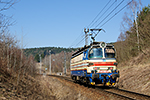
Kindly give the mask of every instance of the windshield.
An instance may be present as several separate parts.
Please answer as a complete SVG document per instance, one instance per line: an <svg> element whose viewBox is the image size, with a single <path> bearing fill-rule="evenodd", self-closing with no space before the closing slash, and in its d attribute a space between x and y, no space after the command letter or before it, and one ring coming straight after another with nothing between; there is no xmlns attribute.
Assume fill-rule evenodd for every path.
<svg viewBox="0 0 150 100"><path fill-rule="evenodd" d="M102 48L92 48L89 53L89 57L90 59L93 58L102 58L103 57Z"/></svg>
<svg viewBox="0 0 150 100"><path fill-rule="evenodd" d="M114 48L106 48L104 49L105 53L105 57L108 58L115 58L115 52Z"/></svg>

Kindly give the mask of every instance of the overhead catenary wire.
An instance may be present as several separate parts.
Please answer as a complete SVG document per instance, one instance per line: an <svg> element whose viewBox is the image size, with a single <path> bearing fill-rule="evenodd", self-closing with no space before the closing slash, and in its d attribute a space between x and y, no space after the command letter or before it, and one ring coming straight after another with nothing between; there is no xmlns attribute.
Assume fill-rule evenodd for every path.
<svg viewBox="0 0 150 100"><path fill-rule="evenodd" d="M121 11L129 5L133 0L128 3L118 11L111 17L104 23L99 27L102 27L104 25L114 17Z"/></svg>
<svg viewBox="0 0 150 100"><path fill-rule="evenodd" d="M91 24L94 23L95 24L97 21L96 19L99 17L99 16L103 11L109 4L112 1L110 0L106 4L103 8L89 25L88 27L90 27ZM83 38L76 44L76 46L79 45L85 39ZM76 41L79 37L68 47L71 48L73 45L74 42ZM114 3L116 2L117 0L115 0L115 2L113 3L111 6L109 6L109 9L110 7L113 6ZM108 9L105 11L105 14L108 11ZM81 34L79 36L81 36ZM84 37L84 35L82 37ZM83 34L82 32L81 32ZM103 13L104 14L104 13ZM96 20L96 21L95 21ZM95 21L95 22L94 21ZM92 25L93 26L93 25Z"/></svg>
<svg viewBox="0 0 150 100"><path fill-rule="evenodd" d="M96 25L95 29L96 28L107 18L120 6L123 2L125 0L122 0L110 13L97 25Z"/></svg>
<svg viewBox="0 0 150 100"><path fill-rule="evenodd" d="M104 7L98 14L94 19L88 26L89 28L90 26L96 19L102 12L109 4L111 0L109 0ZM72 43L69 47L70 49L72 47L74 42L82 35L82 38L83 37L85 36L81 34L83 34L83 33L82 31L78 38L75 38L77 39L73 42ZM76 46L84 40L84 39L81 40L81 41L76 44Z"/></svg>
<svg viewBox="0 0 150 100"><path fill-rule="evenodd" d="M106 24L106 23L109 22L112 18L115 17L118 13L121 12L125 7L128 6L133 0L126 4L124 7L121 8L120 10L116 12L114 15L110 17L107 21L105 21L125 1L123 0L100 23L97 24L95 28L97 28L99 26L101 27ZM97 18L101 14L102 11L100 11L100 13L94 18L94 20L89 24L89 26L93 23L95 24L101 17L98 18L98 19ZM84 35L82 36L83 38L75 46L79 45L80 43L83 42L84 39L85 39ZM111 8L111 6L113 6L117 0L115 0L115 2L113 2L111 6L109 6L109 8L105 11L106 14L106 11L108 11ZM105 9L106 5L108 5L110 3L111 0L105 5L105 7L103 9ZM102 23L104 20L105 22L103 24ZM101 23L102 25L100 26ZM104 15L104 13L102 15ZM78 38L76 39L77 40ZM95 21L95 23L94 22ZM83 32L82 33L83 34ZM97 20L96 19L97 19ZM95 20L96 20L96 21ZM80 34L81 35L81 34ZM71 46L72 46L72 45Z"/></svg>
<svg viewBox="0 0 150 100"><path fill-rule="evenodd" d="M108 9L104 11L102 15L95 21L96 22L92 24L91 27L96 23L97 23L98 19L99 21L101 17L102 19L103 15L105 15L106 12L118 1L116 0L108 7Z"/></svg>
<svg viewBox="0 0 150 100"><path fill-rule="evenodd" d="M101 16L98 18L98 20L96 20L97 18L106 7L106 6L108 6L109 3L110 3L111 0L109 0L109 1L100 12L94 19L90 24L89 26L92 24L92 27L101 18ZM115 3L117 0L114 1L113 3L109 6L109 8L103 13L102 16L104 15L104 13L106 13ZM78 42L78 43L76 44L76 46L80 44L85 39L83 37L81 41ZM123 2L124 0L118 6ZM93 23L95 21L95 23ZM112 14L110 13L110 14ZM116 7L117 8L117 7ZM107 17L107 16L106 16ZM96 20L96 21L95 20ZM93 24L92 23L93 23Z"/></svg>
<svg viewBox="0 0 150 100"><path fill-rule="evenodd" d="M102 10L101 10L91 23L87 26L90 27L91 24L94 23L94 22L97 18L103 11L109 4L111 0L109 0Z"/></svg>
<svg viewBox="0 0 150 100"><path fill-rule="evenodd" d="M76 44L75 46L78 46L85 38L84 36L81 41Z"/></svg>
<svg viewBox="0 0 150 100"><path fill-rule="evenodd" d="M84 37L83 32L83 30L80 35L75 39L69 47L70 48L74 45L74 41L75 43L80 37Z"/></svg>

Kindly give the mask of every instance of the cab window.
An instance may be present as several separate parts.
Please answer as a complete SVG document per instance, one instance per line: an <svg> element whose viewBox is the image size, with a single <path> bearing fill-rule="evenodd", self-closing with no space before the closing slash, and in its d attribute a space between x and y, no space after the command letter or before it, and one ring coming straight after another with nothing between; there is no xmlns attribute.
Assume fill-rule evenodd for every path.
<svg viewBox="0 0 150 100"><path fill-rule="evenodd" d="M90 60L92 58L102 58L103 57L102 48L92 48L89 52L89 56Z"/></svg>
<svg viewBox="0 0 150 100"><path fill-rule="evenodd" d="M115 58L115 52L114 48L106 48L104 49L105 53L105 57L108 58Z"/></svg>

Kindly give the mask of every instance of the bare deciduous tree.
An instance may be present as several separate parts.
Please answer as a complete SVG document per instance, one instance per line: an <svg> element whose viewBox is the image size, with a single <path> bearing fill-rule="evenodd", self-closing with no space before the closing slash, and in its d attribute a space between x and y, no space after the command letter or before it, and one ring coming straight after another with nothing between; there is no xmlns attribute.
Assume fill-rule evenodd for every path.
<svg viewBox="0 0 150 100"><path fill-rule="evenodd" d="M141 6L142 6L141 0L135 1L137 0L133 0L132 3L130 3L128 7L129 11L128 9L129 12L127 13L126 11L124 17L123 16L123 21L121 25L123 32L121 32L122 35L122 33L126 34L126 31L131 30L132 27L132 30L136 31L137 40L136 38L138 46L138 51L139 49L139 44L140 40L139 42L139 36L138 25L137 20L138 14L141 10ZM135 28L134 26L135 24Z"/></svg>
<svg viewBox="0 0 150 100"><path fill-rule="evenodd" d="M26 58L23 52L22 48L20 49L17 43L19 42L15 39L15 37L10 34L9 30L9 26L12 25L11 18L1 13L5 10L7 10L15 4L19 0L0 0L0 70L6 71L6 73L13 74L13 76L17 78L17 84L19 84L19 79L24 76L22 75L28 74L34 76L34 74L36 70L35 66L33 57Z"/></svg>

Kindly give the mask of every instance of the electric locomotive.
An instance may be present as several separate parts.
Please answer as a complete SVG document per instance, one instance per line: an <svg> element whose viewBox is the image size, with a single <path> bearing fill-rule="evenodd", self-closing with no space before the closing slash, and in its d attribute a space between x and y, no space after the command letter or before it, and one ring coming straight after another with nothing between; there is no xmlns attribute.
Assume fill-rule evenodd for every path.
<svg viewBox="0 0 150 100"><path fill-rule="evenodd" d="M119 78L119 72L117 69L117 64L115 56L115 49L113 45L112 44L108 44L104 42L93 42L89 45L85 45L82 49L81 47L79 50L72 54L71 63L70 70L71 68L71 78L76 81L78 81L91 85L101 84L110 86L111 85L115 85Z"/></svg>

